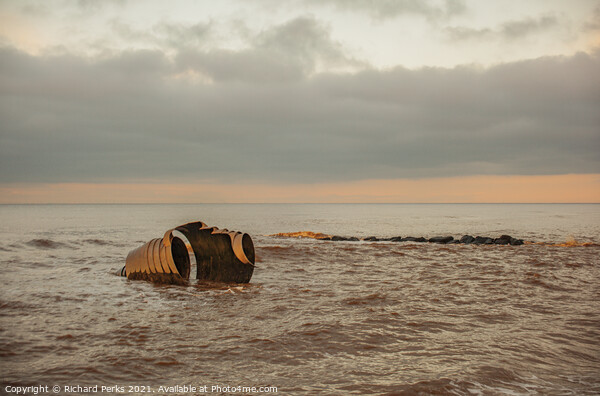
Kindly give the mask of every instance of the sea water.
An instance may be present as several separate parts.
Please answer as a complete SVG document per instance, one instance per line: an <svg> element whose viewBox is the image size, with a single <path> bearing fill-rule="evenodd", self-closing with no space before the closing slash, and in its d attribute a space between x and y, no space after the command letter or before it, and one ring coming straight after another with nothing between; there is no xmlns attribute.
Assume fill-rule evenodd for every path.
<svg viewBox="0 0 600 396"><path fill-rule="evenodd" d="M25 386L64 386L105 387L107 393L159 394L196 387L194 394L218 393L259 394L259 390L288 394L542 394L600 394L600 205L475 205L467 204L429 205L205 204L201 205L0 205L0 394ZM257 261L253 279L246 285L208 284L191 280L188 286L170 286L130 280L116 275L129 251L182 223L201 220L210 225L250 233L255 243ZM446 236L478 235L496 237L505 234L527 241L525 245L456 245L379 241L338 242L272 236L295 231L309 231L349 237Z"/></svg>

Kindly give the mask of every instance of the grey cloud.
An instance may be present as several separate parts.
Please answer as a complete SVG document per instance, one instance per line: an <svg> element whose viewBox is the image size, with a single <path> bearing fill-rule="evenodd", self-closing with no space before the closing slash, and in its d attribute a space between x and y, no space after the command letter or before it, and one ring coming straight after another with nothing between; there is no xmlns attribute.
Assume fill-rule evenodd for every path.
<svg viewBox="0 0 600 396"><path fill-rule="evenodd" d="M596 31L600 30L600 6L596 6L598 7L595 7L592 13L587 22L585 22L584 27L583 25L584 31Z"/></svg>
<svg viewBox="0 0 600 396"><path fill-rule="evenodd" d="M172 47L180 47L184 45L196 45L201 44L209 39L211 35L212 24L210 21L205 23L198 23L185 26L171 23L164 23L157 25L154 29L165 38L166 44Z"/></svg>
<svg viewBox="0 0 600 396"><path fill-rule="evenodd" d="M85 11L95 11L101 8L108 6L116 6L121 7L126 4L127 0L105 0L101 1L91 0L77 0L76 3L78 7Z"/></svg>
<svg viewBox="0 0 600 396"><path fill-rule="evenodd" d="M478 29L474 28L470 28L462 26L453 26L451 27L445 27L444 31L449 39L453 41L459 41L475 39L485 39L490 37L496 33L491 29L487 28Z"/></svg>
<svg viewBox="0 0 600 396"><path fill-rule="evenodd" d="M558 25L558 21L556 17L551 15L546 15L536 19L531 18L515 21L510 21L503 24L499 32L505 37L512 39L516 39L535 32L544 31Z"/></svg>
<svg viewBox="0 0 600 396"><path fill-rule="evenodd" d="M209 77L217 81L243 81L259 83L266 82L297 81L316 71L321 64L330 67L355 67L364 66L364 62L358 61L345 55L341 44L332 40L329 31L315 19L307 17L300 17L264 31L254 37L248 38L250 47L236 51L219 49L209 50L200 50L193 48L183 48L179 52L175 61L181 70L193 70Z"/></svg>
<svg viewBox="0 0 600 396"><path fill-rule="evenodd" d="M535 34L559 26L559 21L556 16L550 15L544 15L537 18L528 18L520 20L508 21L502 24L498 27L494 29L488 28L472 28L461 26L448 27L444 29L449 39L456 41L475 39L480 40L485 40L496 37L506 40L516 40L532 34Z"/></svg>
<svg viewBox="0 0 600 396"><path fill-rule="evenodd" d="M446 0L439 2L424 0L380 0L376 1L370 0L305 0L305 2L312 5L317 4L321 5L325 4L332 5L341 10L347 11L366 12L375 18L380 19L392 18L403 14L420 15L430 18L441 18L463 13L466 8L463 0Z"/></svg>
<svg viewBox="0 0 600 396"><path fill-rule="evenodd" d="M47 4L34 4L24 2L20 8L20 12L26 15L30 15L40 17L45 17L51 14L51 7Z"/></svg>
<svg viewBox="0 0 600 396"><path fill-rule="evenodd" d="M147 78L147 76L155 77L159 78L169 73L172 69L172 65L164 56L162 52L155 50L138 50L134 51L128 51L117 54L107 58L100 58L96 65L103 75L111 76L120 75L130 79L134 79Z"/></svg>
<svg viewBox="0 0 600 396"><path fill-rule="evenodd" d="M179 59L171 60L159 52L145 51L128 52L104 59L88 59L71 56L32 56L5 47L0 53L0 182L39 182L156 180L185 181L209 179L225 182L252 180L299 182L351 180L370 178L427 177L485 174L555 174L600 172L600 116L597 111L600 104L600 54L578 54L572 57L551 57L501 65L488 69L461 67L452 69L430 68L411 70L400 68L387 71L367 70L352 74L319 74L261 84L241 80L196 84L172 78L180 71ZM242 54L230 52L241 69L252 61L259 68L260 58L248 60ZM216 62L222 54L204 53L206 62ZM263 58L265 67L272 60Z"/></svg>
<svg viewBox="0 0 600 396"><path fill-rule="evenodd" d="M144 30L134 28L130 25L119 19L115 19L109 22L112 31L120 38L130 43L152 44L163 48L174 48L178 49L188 47L196 48L206 46L212 38L213 32L213 25L211 21L191 24L177 24L165 22L155 24L152 28Z"/></svg>
<svg viewBox="0 0 600 396"><path fill-rule="evenodd" d="M315 19L307 17L301 17L292 20L284 24L262 32L256 39L257 47L273 50L283 54L291 54L307 61L317 58L321 58L325 62L333 64L343 64L349 61L345 55L341 48L341 44L333 41L330 37L329 31L320 23Z"/></svg>
<svg viewBox="0 0 600 396"><path fill-rule="evenodd" d="M265 49L251 49L242 51L220 50L201 51L191 50L180 51L176 58L178 68L183 71L194 71L214 81L244 81L258 84L270 82L296 81L301 80L308 71L311 65L301 58L281 57L279 53Z"/></svg>

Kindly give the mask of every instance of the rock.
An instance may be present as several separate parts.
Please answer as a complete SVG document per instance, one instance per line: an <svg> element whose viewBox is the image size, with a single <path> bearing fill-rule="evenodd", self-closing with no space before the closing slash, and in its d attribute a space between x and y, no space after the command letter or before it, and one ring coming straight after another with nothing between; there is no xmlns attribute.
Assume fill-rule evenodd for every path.
<svg viewBox="0 0 600 396"><path fill-rule="evenodd" d="M358 241L360 240L356 237L346 237L335 235L331 237L331 241Z"/></svg>
<svg viewBox="0 0 600 396"><path fill-rule="evenodd" d="M508 235L503 235L495 239L494 242L495 244L499 244L504 245L509 244L512 237Z"/></svg>
<svg viewBox="0 0 600 396"><path fill-rule="evenodd" d="M413 237L409 236L409 237L402 238L401 242L425 242L429 241L425 238L423 237Z"/></svg>
<svg viewBox="0 0 600 396"><path fill-rule="evenodd" d="M337 235L331 236L320 234L314 238L323 241L358 241L360 240L370 242L380 241L401 242L415 242L419 243L426 242L445 244L486 244L510 245L517 246L524 244L524 240L514 238L508 235L502 235L499 237L494 239L486 236L480 236L474 237L470 235L464 235L459 239L455 239L451 236L438 236L427 239L423 237L414 237L410 236L404 237L398 236L383 238L379 238L375 236L371 236L360 239L356 237L346 237Z"/></svg>
<svg viewBox="0 0 600 396"><path fill-rule="evenodd" d="M487 237L477 236L473 241L472 243L477 244L484 244L488 238Z"/></svg>
<svg viewBox="0 0 600 396"><path fill-rule="evenodd" d="M451 236L448 236L444 237L434 237L429 239L429 242L433 243L437 243L444 244L451 242L454 238Z"/></svg>
<svg viewBox="0 0 600 396"><path fill-rule="evenodd" d="M468 244L472 244L475 239L473 236L469 235L465 235L461 237L459 242L461 243Z"/></svg>
<svg viewBox="0 0 600 396"><path fill-rule="evenodd" d="M349 239L341 236L339 236L335 235L331 237L331 241L346 241Z"/></svg>

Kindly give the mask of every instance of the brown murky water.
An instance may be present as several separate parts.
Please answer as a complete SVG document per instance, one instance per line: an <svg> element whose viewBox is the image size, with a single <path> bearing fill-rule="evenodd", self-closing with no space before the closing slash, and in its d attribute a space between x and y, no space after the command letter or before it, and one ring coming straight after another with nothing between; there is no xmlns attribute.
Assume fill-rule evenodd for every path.
<svg viewBox="0 0 600 396"><path fill-rule="evenodd" d="M0 372L3 394L7 386L52 385L146 386L159 395L159 386L175 385L218 386L276 386L279 394L511 394L600 394L600 205L76 205L54 206L1 206ZM169 228L193 219L252 234L259 261L250 285L199 284L192 282L187 286L162 286L115 276L128 251ZM516 246L449 245L382 242L338 242L267 236L275 233L301 230L360 237L406 235L422 236L476 234L498 236L505 233L542 243Z"/></svg>

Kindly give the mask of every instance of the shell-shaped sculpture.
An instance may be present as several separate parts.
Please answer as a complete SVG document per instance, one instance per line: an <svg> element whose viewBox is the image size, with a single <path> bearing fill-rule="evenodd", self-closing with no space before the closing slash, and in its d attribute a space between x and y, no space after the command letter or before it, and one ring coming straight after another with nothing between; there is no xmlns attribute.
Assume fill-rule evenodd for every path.
<svg viewBox="0 0 600 396"><path fill-rule="evenodd" d="M209 227L201 221L182 225L166 232L163 237L152 240L132 251L128 254L125 267L121 270L121 275L126 276L130 279L143 279L161 283L171 283L180 284L184 283L189 279L191 270L191 263L186 243L173 232L178 231L186 238L193 251L197 267L196 279L224 282L246 283L250 281L254 269L255 255L252 239L248 234L234 231L222 230L215 227Z"/></svg>

